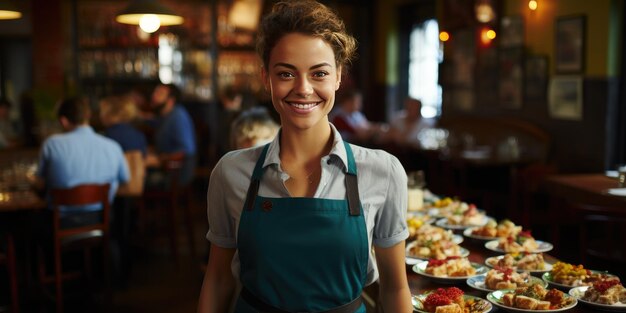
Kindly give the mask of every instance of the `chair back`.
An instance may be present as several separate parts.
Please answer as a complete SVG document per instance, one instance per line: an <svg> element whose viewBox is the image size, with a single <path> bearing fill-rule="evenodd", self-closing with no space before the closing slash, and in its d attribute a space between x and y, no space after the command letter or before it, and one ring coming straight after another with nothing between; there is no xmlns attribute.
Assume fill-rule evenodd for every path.
<svg viewBox="0 0 626 313"><path fill-rule="evenodd" d="M145 180L146 172L146 164L143 154L140 150L132 150L124 153L125 158L130 172L130 180L128 183L120 185L116 193L121 196L139 196L143 193L144 189Z"/></svg>
<svg viewBox="0 0 626 313"><path fill-rule="evenodd" d="M109 196L110 184L95 185L97 184L85 184L65 189L52 189L53 217L54 230L56 238L61 240L67 237L90 233L97 231L108 234L110 213ZM75 206L92 204L97 203L102 204L102 218L99 223L69 228L60 228L60 206Z"/></svg>

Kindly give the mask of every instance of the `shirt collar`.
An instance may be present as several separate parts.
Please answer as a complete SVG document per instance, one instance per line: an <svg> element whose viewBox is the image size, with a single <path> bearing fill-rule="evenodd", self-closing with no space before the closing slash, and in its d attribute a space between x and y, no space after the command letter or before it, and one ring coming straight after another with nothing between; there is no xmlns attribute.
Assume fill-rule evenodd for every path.
<svg viewBox="0 0 626 313"><path fill-rule="evenodd" d="M94 131L92 127L88 125L82 125L77 127L70 132L72 133L93 133Z"/></svg>
<svg viewBox="0 0 626 313"><path fill-rule="evenodd" d="M348 167L347 153L345 147L343 143L344 142L339 132L333 124L329 123L331 130L333 134L333 142L331 150L329 154L330 158L337 158L341 161L346 171ZM280 159L279 155L280 149L280 135L282 131L282 127L281 129L275 137L269 144L268 151L263 166L264 168L272 164L280 165Z"/></svg>

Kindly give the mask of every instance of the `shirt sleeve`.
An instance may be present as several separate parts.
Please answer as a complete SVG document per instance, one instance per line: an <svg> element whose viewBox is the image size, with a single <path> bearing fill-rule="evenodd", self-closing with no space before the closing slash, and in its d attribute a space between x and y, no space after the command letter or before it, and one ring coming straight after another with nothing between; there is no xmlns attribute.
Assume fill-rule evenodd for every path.
<svg viewBox="0 0 626 313"><path fill-rule="evenodd" d="M195 138L193 126L193 123L190 117L184 109L182 109L178 117L178 121L179 127L174 128L177 133L175 137L177 142L177 146L181 148L186 154L195 154L196 150L195 145Z"/></svg>
<svg viewBox="0 0 626 313"><path fill-rule="evenodd" d="M43 145L40 152L39 157L38 164L35 175L40 178L45 179L46 173L47 171L49 150L50 150L48 141L46 141Z"/></svg>
<svg viewBox="0 0 626 313"><path fill-rule="evenodd" d="M121 149L120 147L118 155L119 155L119 161L120 165L118 175L118 180L125 183L130 181L130 173L127 162Z"/></svg>
<svg viewBox="0 0 626 313"><path fill-rule="evenodd" d="M390 247L408 238L409 234L406 222L406 215L408 198L407 189L407 179L406 172L397 158L389 154L388 171L388 175L387 179L388 183L385 200L382 208L378 211L374 228L373 243L377 246L384 248Z"/></svg>
<svg viewBox="0 0 626 313"><path fill-rule="evenodd" d="M236 229L233 221L230 217L226 199L230 194L225 194L224 185L226 182L224 172L224 163L221 159L212 172L209 183L207 195L207 213L209 226L209 230L206 237L211 243L224 248L236 248L236 238L235 233Z"/></svg>

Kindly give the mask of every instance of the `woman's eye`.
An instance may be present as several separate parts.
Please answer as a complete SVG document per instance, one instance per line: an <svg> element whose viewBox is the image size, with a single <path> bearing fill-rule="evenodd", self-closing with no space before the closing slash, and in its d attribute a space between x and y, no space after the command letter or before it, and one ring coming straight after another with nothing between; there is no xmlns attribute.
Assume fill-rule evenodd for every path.
<svg viewBox="0 0 626 313"><path fill-rule="evenodd" d="M288 72L282 72L278 73L278 75L280 78L289 78L294 77L294 75Z"/></svg>
<svg viewBox="0 0 626 313"><path fill-rule="evenodd" d="M317 72L312 76L319 78L321 78L326 76L329 74L326 72Z"/></svg>

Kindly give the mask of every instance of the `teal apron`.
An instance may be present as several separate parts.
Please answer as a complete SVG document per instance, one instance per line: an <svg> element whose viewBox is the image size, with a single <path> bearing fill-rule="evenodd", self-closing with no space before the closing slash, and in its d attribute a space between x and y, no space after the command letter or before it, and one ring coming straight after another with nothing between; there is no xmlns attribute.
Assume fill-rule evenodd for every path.
<svg viewBox="0 0 626 313"><path fill-rule="evenodd" d="M266 145L256 164L239 223L237 247L241 264L240 279L244 289L237 302L235 313L276 312L347 312L336 308L351 306L349 312L365 313L365 306L361 303L360 295L366 281L369 252L366 226L363 211L359 201L355 161L349 144L345 143L348 159L348 169L346 176L347 199L341 200L310 198L269 198L256 195L264 172L263 164L269 145Z"/></svg>

